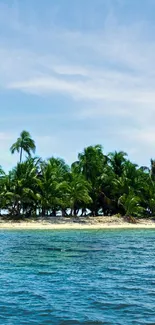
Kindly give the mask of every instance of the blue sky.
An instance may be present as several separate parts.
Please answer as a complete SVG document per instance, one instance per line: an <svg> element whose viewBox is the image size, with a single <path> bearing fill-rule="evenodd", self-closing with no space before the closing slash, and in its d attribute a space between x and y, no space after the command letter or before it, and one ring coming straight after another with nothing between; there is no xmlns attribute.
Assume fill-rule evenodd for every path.
<svg viewBox="0 0 155 325"><path fill-rule="evenodd" d="M29 130L36 142L37 154L45 158L53 155L62 157L69 163L75 160L78 152L82 151L86 145L102 143L105 152L116 150L123 150L129 152L129 158L142 165L148 165L151 157L155 159L155 0L46 0L42 1L34 0L0 0L0 132L0 164L6 169L12 167L17 160L17 156L12 157L9 151L11 145L23 129Z"/></svg>

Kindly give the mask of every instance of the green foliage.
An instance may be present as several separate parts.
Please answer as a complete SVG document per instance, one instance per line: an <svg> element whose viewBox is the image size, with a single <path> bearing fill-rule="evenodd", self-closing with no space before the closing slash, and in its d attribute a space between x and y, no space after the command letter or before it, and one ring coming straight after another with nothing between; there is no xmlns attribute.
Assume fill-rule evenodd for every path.
<svg viewBox="0 0 155 325"><path fill-rule="evenodd" d="M123 194L119 199L119 200L118 204L123 206L125 212L125 216L129 217L132 216L138 217L142 216L144 212L144 208L140 205L141 203L141 201L139 197L135 196L136 195L132 192L131 192L127 195L128 194Z"/></svg>
<svg viewBox="0 0 155 325"><path fill-rule="evenodd" d="M112 169L117 176L121 177L123 172L126 161L127 154L125 152L121 151L119 152L115 151L114 153L109 153L108 155L109 159L109 163L112 168Z"/></svg>
<svg viewBox="0 0 155 325"><path fill-rule="evenodd" d="M52 157L45 161L36 157L32 158L30 153L35 153L35 143L28 131L22 131L20 136L10 149L12 154L16 151L20 154L20 162L10 171L6 174L0 166L0 210L6 210L10 216L22 216L27 217L33 215L56 216L60 211L63 216L72 215L96 215L100 213L104 215L110 215L114 214L120 216L122 215L132 219L144 216L155 217L155 162L152 158L150 169L144 166L139 167L131 162L128 158L126 153L122 151L118 152L113 152L106 155L104 154L102 146L99 145L86 147L78 156L78 160L72 163L71 167L67 165L63 159ZM27 158L23 161L23 152L27 153Z"/></svg>
<svg viewBox="0 0 155 325"><path fill-rule="evenodd" d="M77 167L73 166L72 167L69 174L68 173L68 178L66 181L62 182L61 187L62 193L64 193L64 195L62 194L64 199L65 205L66 207L71 208L71 214L77 215L77 212L81 209L82 209L84 205L90 205L88 204L92 202L92 200L89 194L91 187L90 183L86 180L83 174L78 173L76 168Z"/></svg>
<svg viewBox="0 0 155 325"><path fill-rule="evenodd" d="M20 163L22 160L22 155L24 150L28 155L29 157L31 154L31 152L35 153L36 148L34 140L31 137L30 133L24 130L24 131L21 132L20 136L15 143L11 146L10 150L13 155L16 151L19 153L20 153Z"/></svg>

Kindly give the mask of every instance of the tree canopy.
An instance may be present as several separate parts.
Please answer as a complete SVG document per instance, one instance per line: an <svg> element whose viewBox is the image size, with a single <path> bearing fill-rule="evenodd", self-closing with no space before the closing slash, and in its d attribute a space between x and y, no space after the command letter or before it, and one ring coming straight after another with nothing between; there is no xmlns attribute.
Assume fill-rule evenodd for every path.
<svg viewBox="0 0 155 325"><path fill-rule="evenodd" d="M0 166L0 209L12 217L21 216L25 217L30 217L34 215L53 216L61 215L65 216L90 215L94 216L99 215L108 215L119 214L127 217L132 216L136 218L143 217L155 217L155 160L151 159L150 164L150 168L143 166L139 166L131 162L125 152L121 151L116 151L105 154L101 145L89 146L78 154L78 159L69 166L60 158L56 158L52 156L46 160L34 156L36 148L35 143L28 131L22 131L20 136L10 149L12 154L16 151L20 154L20 159L16 166L6 174ZM23 151L28 155L23 159Z"/></svg>
<svg viewBox="0 0 155 325"><path fill-rule="evenodd" d="M20 153L20 163L22 160L23 151L28 154L29 157L31 155L31 151L33 153L35 153L36 148L34 140L31 137L30 133L24 130L23 130L20 135L20 136L15 143L11 146L10 150L13 155L16 151L19 153Z"/></svg>

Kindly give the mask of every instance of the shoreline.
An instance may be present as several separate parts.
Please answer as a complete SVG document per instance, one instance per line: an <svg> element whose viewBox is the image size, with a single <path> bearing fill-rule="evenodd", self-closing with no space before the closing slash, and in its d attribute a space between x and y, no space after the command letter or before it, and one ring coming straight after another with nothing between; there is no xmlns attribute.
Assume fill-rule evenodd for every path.
<svg viewBox="0 0 155 325"><path fill-rule="evenodd" d="M122 218L115 216L110 217L91 217L83 218L85 217L79 218L81 217L73 218L64 218L60 217L47 219L45 218L37 219L39 220L31 219L26 221L19 220L21 221L13 221L11 220L7 221L4 219L0 219L0 230L12 230L10 229L19 230L95 230L122 229L155 229L155 221L150 219L143 219L137 220L137 224L127 222Z"/></svg>

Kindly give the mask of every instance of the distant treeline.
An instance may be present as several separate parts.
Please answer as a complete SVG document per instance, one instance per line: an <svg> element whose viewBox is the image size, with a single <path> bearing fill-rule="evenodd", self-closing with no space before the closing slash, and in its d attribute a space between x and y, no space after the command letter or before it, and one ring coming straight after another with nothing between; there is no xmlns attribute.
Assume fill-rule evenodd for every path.
<svg viewBox="0 0 155 325"><path fill-rule="evenodd" d="M8 215L15 217L23 216L28 217L39 215L48 216L56 216L61 212L62 216L66 216L89 215L96 216L100 214L105 215L119 214L123 216L144 217L151 217L155 216L155 161L151 160L150 169L146 167L140 167L130 161L126 153L121 151L104 154L101 145L91 146L85 148L83 152L78 154L78 160L68 166L63 159L51 157L46 161L40 158L34 156L36 148L35 143L28 131L22 131L20 136L10 149L12 154L17 151L19 154L19 161L15 167L6 174L0 167L0 207L1 211L7 211ZM28 157L23 161L23 151Z"/></svg>

